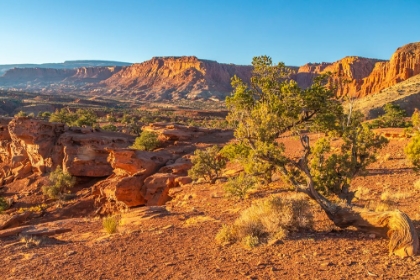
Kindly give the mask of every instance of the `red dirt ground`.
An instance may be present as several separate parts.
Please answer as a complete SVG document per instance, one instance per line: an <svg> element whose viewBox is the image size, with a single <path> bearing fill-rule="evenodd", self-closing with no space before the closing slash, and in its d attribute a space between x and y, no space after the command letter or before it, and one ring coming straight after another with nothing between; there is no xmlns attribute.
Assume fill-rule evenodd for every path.
<svg viewBox="0 0 420 280"><path fill-rule="evenodd" d="M267 187L252 193L248 199L241 201L225 198L222 182L214 185L204 184L187 185L171 190L173 200L166 204L167 215L146 217L134 214L131 218L123 215L119 232L112 235L105 233L99 218L90 216L59 220L60 226L71 228L72 231L42 241L40 245L22 242L15 238L0 239L0 255L2 259L0 270L3 279L329 279L420 279L420 256L402 260L394 256L388 256L388 240L378 238L349 229L340 230L331 223L321 209L315 206L315 231L293 233L281 244L259 246L253 249L247 249L240 244L219 246L214 239L223 224L231 224L239 215L240 211L250 206L252 201L274 195L288 195L284 188ZM403 148L409 140L396 135L380 153L378 162L369 167L369 175L355 179L352 183L352 188L364 187L370 191L357 204L366 205L370 202L378 202L383 192L387 190L393 195L393 207L407 213L420 231L420 189L414 188L414 184L419 178L405 158ZM286 138L285 143L290 153L298 155L300 148L297 139ZM140 209L132 209L133 214Z"/></svg>

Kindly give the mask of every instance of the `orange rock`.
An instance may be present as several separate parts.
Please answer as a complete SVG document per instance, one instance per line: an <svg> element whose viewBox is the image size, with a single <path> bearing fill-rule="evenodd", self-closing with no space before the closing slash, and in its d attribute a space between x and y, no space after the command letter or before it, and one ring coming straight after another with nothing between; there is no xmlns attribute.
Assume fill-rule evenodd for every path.
<svg viewBox="0 0 420 280"><path fill-rule="evenodd" d="M170 188L176 187L175 180L176 176L171 174L163 173L157 173L149 177L144 180L144 184L142 187L142 193L147 201L147 205L151 206L154 205L162 205L166 203L170 199L168 194Z"/></svg>

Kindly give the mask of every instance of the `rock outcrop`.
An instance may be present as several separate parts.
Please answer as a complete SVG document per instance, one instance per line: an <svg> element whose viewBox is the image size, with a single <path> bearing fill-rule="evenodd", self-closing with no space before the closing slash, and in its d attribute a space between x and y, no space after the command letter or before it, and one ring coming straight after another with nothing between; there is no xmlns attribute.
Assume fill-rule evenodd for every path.
<svg viewBox="0 0 420 280"><path fill-rule="evenodd" d="M231 91L230 78L236 75L247 81L250 79L252 67L218 63L216 61L202 60L192 56L188 57L155 57L148 61L130 66L125 68L102 83L109 89L134 92L138 98L145 99L161 100L186 98L191 99L202 98L206 99L211 98L217 98L223 100Z"/></svg>
<svg viewBox="0 0 420 280"><path fill-rule="evenodd" d="M302 87L306 88L311 84L314 78L320 74L329 72L333 73L330 83L338 88L337 96L349 95L361 97L377 93L386 88L406 80L420 73L420 42L406 45L397 49L389 61L384 61L359 57L347 57L336 62L332 63L308 64L300 67L298 71L291 76Z"/></svg>
<svg viewBox="0 0 420 280"><path fill-rule="evenodd" d="M42 175L50 171L60 165L73 176L102 177L108 176L112 174L113 169L107 159L109 152L104 148L120 148L127 147L134 142L134 137L120 133L104 132L95 131L91 128L70 128L61 123L53 123L26 117L17 117L13 118L0 118L0 173L4 184L12 181L26 177L32 174Z"/></svg>

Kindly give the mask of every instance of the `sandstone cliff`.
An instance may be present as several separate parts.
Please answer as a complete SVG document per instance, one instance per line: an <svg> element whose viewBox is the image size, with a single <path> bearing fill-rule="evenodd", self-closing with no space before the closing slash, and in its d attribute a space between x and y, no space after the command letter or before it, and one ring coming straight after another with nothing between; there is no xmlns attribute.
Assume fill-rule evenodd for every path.
<svg viewBox="0 0 420 280"><path fill-rule="evenodd" d="M307 87L311 84L313 79L320 74L328 72L334 73L330 82L338 89L337 95L341 96L348 94L354 96L361 97L380 92L381 90L401 82L420 73L420 42L405 45L397 49L389 61L384 61L359 57L347 57L333 63L309 64L300 67L296 73L292 74L292 78L296 80L301 87Z"/></svg>
<svg viewBox="0 0 420 280"><path fill-rule="evenodd" d="M215 98L224 99L231 91L230 78L236 75L247 81L250 79L252 66L241 66L230 64L223 64L207 60L201 60L193 56L189 57L155 57L148 61L125 68L102 83L111 89L135 92L137 97L144 99L149 99L158 100L188 98L188 99L203 98Z"/></svg>

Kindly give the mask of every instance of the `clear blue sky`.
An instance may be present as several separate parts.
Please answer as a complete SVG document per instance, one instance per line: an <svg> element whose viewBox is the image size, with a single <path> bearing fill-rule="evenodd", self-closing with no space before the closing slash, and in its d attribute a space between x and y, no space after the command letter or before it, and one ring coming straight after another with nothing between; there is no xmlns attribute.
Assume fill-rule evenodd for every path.
<svg viewBox="0 0 420 280"><path fill-rule="evenodd" d="M142 62L154 56L171 56L192 55L225 63L250 64L253 56L267 54L275 61L282 61L289 65L300 65L310 62L335 61L347 55L355 55L376 58L389 59L396 48L408 43L420 41L420 0L333 0L287 0L238 1L234 0L104 0L0 0L0 64L61 62L65 60L88 59L114 60L132 62Z"/></svg>

